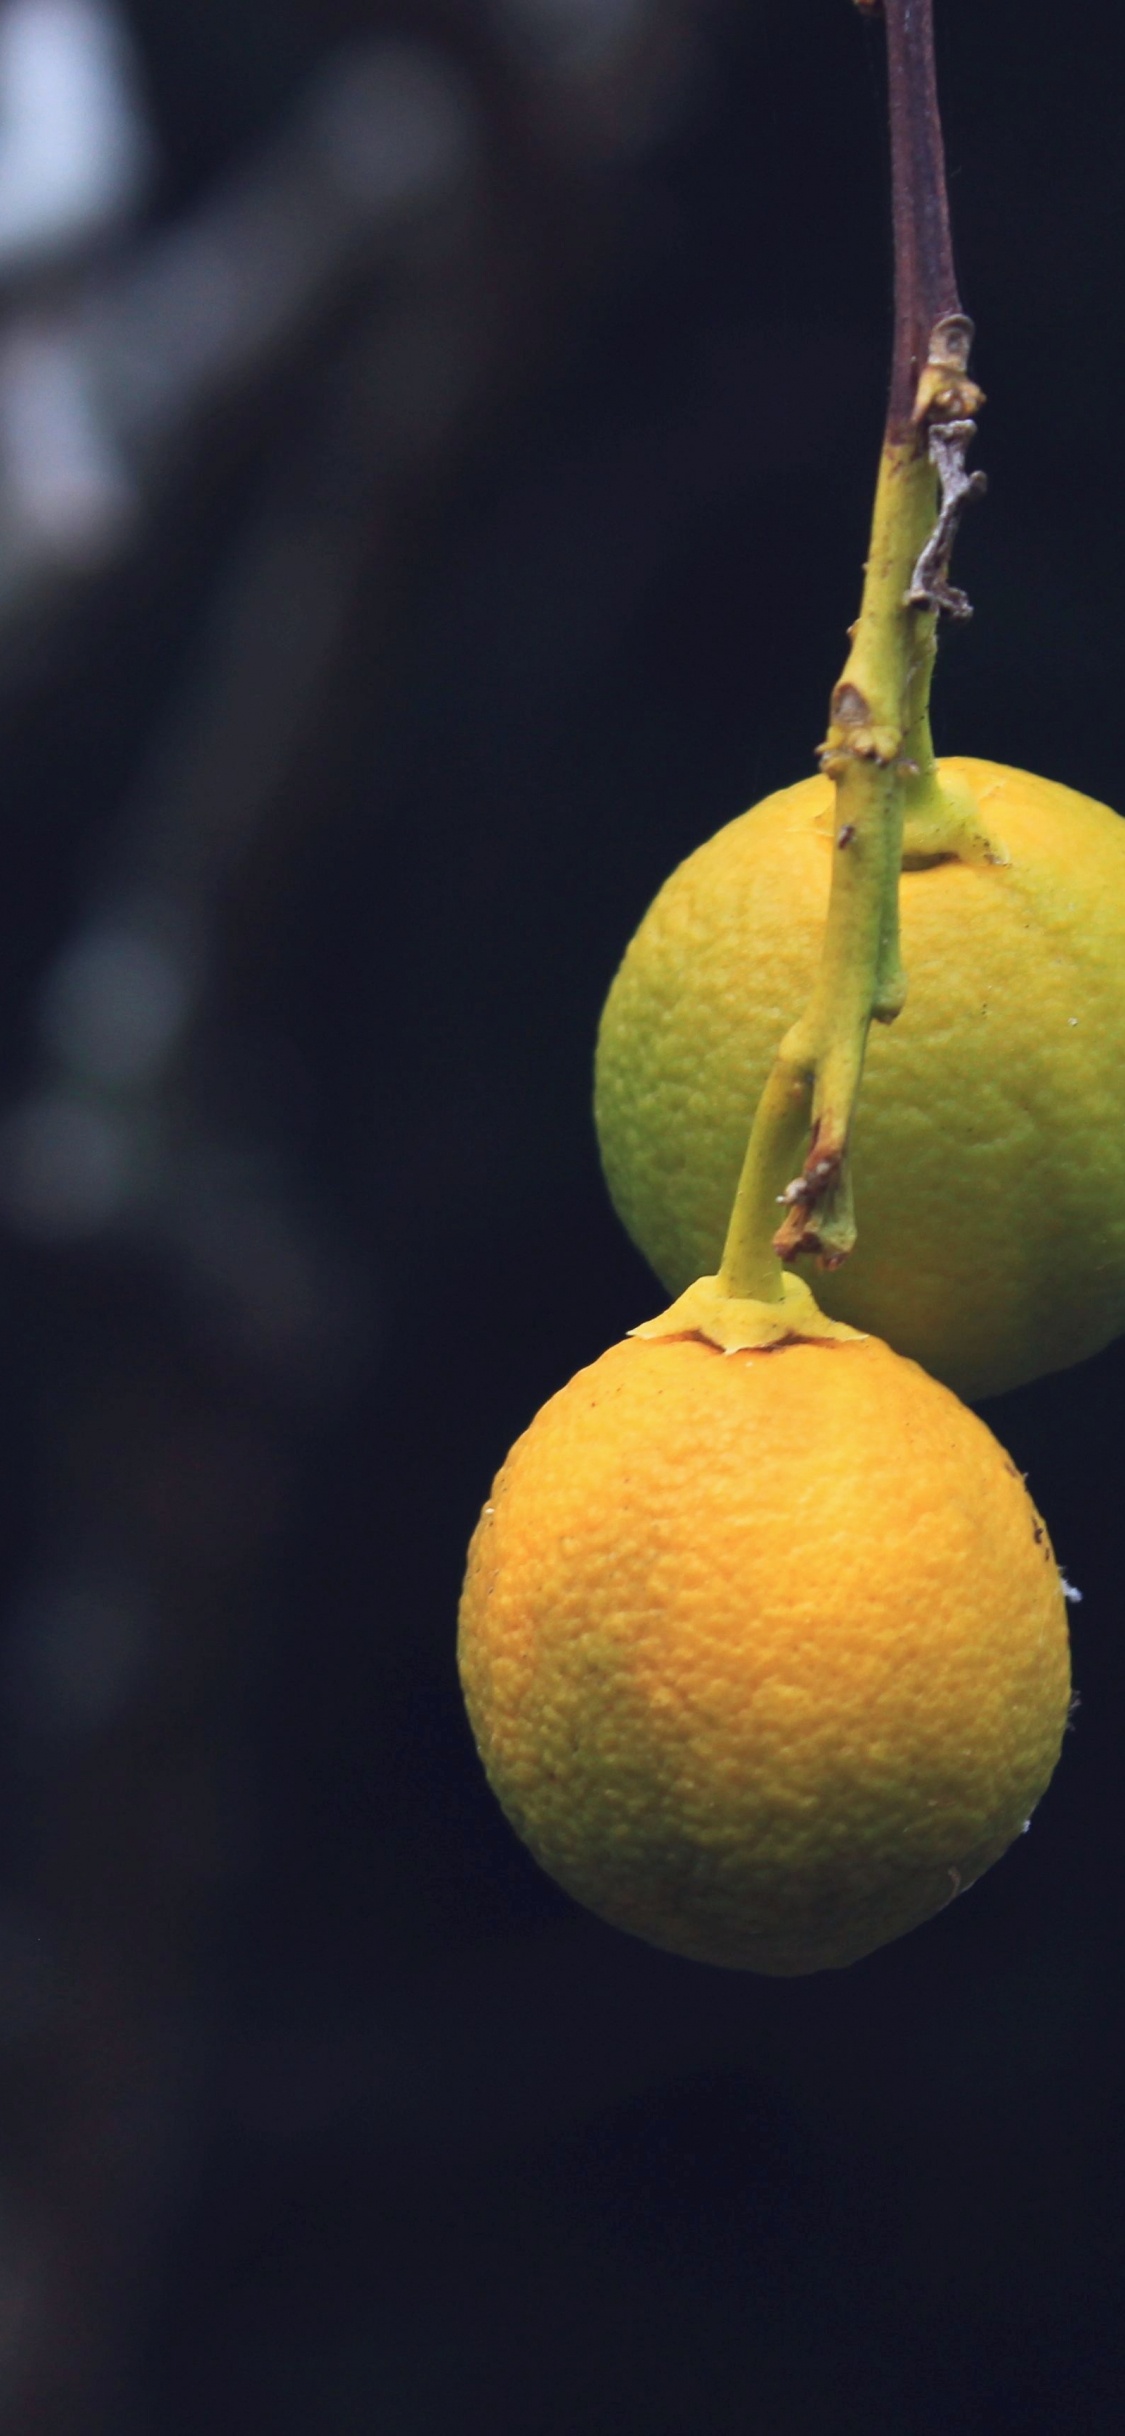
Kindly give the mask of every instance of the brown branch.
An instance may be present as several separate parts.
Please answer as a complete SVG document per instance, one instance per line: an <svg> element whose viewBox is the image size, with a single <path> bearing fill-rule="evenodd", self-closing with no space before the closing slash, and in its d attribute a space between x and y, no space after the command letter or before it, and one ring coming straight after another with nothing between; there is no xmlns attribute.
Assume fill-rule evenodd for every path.
<svg viewBox="0 0 1125 2436"><path fill-rule="evenodd" d="M895 280L895 332L886 438L904 440L913 430L918 383L928 359L934 326L961 313L952 253L943 141L937 98L931 0L884 0L886 28L891 136Z"/></svg>

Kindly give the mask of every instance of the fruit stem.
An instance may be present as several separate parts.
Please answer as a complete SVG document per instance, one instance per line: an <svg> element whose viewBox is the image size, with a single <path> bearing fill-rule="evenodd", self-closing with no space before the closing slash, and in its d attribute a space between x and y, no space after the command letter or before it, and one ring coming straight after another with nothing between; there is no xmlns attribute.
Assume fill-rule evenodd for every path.
<svg viewBox="0 0 1125 2436"><path fill-rule="evenodd" d="M929 703L939 609L965 616L969 607L948 583L949 554L963 504L983 483L963 469L981 395L966 373L973 328L962 313L954 279L934 69L931 0L886 0L895 244L895 333L890 393L861 608L848 659L833 694L821 765L836 789L832 883L820 966L808 1008L783 1039L755 1116L719 1272L720 1287L730 1295L774 1302L784 1295L782 1261L813 1252L826 1268L840 1265L856 1241L848 1150L871 1022L892 1022L904 1003L906 984L899 951L898 900L905 815L937 835L945 812L930 736ZM805 1166L791 1176L807 1131Z"/></svg>

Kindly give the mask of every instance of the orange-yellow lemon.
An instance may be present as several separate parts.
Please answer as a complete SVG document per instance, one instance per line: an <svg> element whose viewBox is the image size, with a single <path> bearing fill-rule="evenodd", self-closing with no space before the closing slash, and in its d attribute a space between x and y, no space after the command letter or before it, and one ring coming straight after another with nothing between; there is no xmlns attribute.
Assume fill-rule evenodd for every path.
<svg viewBox="0 0 1125 2436"><path fill-rule="evenodd" d="M858 1249L838 1273L815 1280L825 1310L884 1337L969 1397L989 1395L1092 1354L1125 1327L1125 820L1072 790L985 761L957 759L939 765L968 784L997 860L944 859L902 873L901 908L908 1002L894 1026L873 1027L853 1142ZM820 948L834 851L831 784L819 776L772 796L703 845L667 881L629 947L604 1011L597 1054L596 1115L607 1182L621 1218L672 1293L717 1266L754 1108L782 1035L807 1004Z"/></svg>
<svg viewBox="0 0 1125 2436"><path fill-rule="evenodd" d="M847 1964L935 1913L984 1871L1018 1835L1051 1777L1068 1713L1069 1672L1064 1600L1050 1543L1019 1475L984 1424L940 1385L876 1340L726 1355L697 1337L617 1344L545 1405L502 1467L472 1544L461 1609L460 1662L470 1716L489 1778L510 1820L549 1873L599 1915L663 1947L711 1963L787 1975Z"/></svg>

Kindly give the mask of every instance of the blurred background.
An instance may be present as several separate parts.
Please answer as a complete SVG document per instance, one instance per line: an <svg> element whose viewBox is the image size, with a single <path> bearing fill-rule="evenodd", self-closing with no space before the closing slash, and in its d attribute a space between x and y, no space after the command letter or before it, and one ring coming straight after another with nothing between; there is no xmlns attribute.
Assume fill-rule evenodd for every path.
<svg viewBox="0 0 1125 2436"><path fill-rule="evenodd" d="M38 2436L981 2436L1120 2429L1125 2411L1122 1503L1125 1349L991 1407L1076 1581L1077 1727L1035 1830L965 1903L850 1973L777 1984L677 1963L583 1917L522 1854L486 1792L458 1703L453 1626L465 1543L498 1461L539 1402L657 1301L601 1190L588 1103L596 1015L626 937L672 863L756 796L809 770L857 596L886 379L889 261L880 31L835 0L0 0L0 1231L3 1259L0 2013L0 2418ZM1110 1L940 0L940 51L958 253L990 403L979 450L992 484L957 553L977 619L945 644L938 743L1029 766L1119 803L1122 600L1118 472L1125 183Z"/></svg>

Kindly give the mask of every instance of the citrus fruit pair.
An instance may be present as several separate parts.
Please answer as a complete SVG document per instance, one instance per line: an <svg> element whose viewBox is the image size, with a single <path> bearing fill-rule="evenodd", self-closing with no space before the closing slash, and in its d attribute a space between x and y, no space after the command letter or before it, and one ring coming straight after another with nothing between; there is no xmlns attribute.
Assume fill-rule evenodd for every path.
<svg viewBox="0 0 1125 2436"><path fill-rule="evenodd" d="M1064 1598L1050 1543L1018 1474L984 1424L939 1384L873 1338L724 1353L696 1333L619 1343L549 1401L507 1458L474 1536L461 1608L460 1659L469 1712L489 1778L513 1825L556 1880L610 1922L697 1960L785 1975L844 1965L938 1911L994 1861L1020 1831L1051 1776L1067 1717L1069 1678Z"/></svg>
<svg viewBox="0 0 1125 2436"><path fill-rule="evenodd" d="M938 768L972 807L966 851L908 852L900 899L908 1000L892 1028L873 1027L853 1143L858 1247L838 1272L816 1279L824 1309L880 1335L971 1399L995 1393L1094 1353L1125 1326L1125 824L1107 808L1062 786L978 759L949 759ZM771 796L702 846L670 878L641 924L608 996L597 1049L596 1116L607 1183L625 1225L671 1292L717 1269L752 1116L783 1033L808 1002L823 934L835 840L831 782L819 775Z"/></svg>

